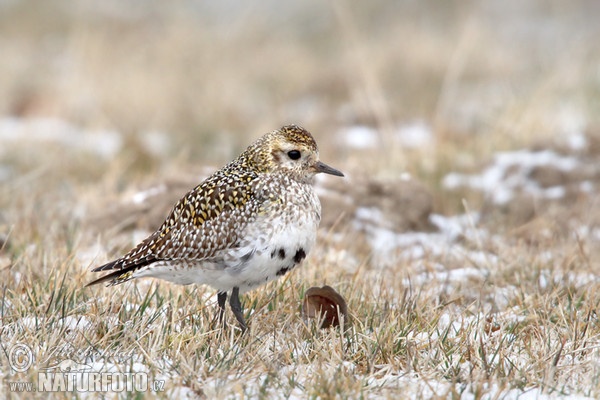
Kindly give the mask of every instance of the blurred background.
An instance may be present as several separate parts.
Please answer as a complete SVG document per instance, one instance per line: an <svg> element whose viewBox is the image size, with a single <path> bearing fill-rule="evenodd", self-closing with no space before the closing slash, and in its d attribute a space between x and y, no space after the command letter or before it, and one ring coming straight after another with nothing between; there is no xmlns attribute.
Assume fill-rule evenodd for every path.
<svg viewBox="0 0 600 400"><path fill-rule="evenodd" d="M465 1L461 0L282 1L0 0L0 282L3 343L26 340L33 349L71 348L56 361L94 359L121 365L124 353L167 376L168 387L185 387L204 397L230 397L244 386L252 398L275 392L306 399L333 392L342 397L365 396L431 398L439 390L453 398L509 398L579 394L599 398L598 322L600 255L600 0ZM203 285L177 286L146 279L111 288L83 288L95 276L88 270L123 254L158 227L179 198L264 133L295 122L314 133L323 161L345 173L345 178L322 176L316 181L324 212L317 244L301 269L243 297L258 345L249 350L207 332L217 302L213 290ZM330 285L346 299L356 334L353 340L314 340L302 329L301 300L308 287ZM233 375L237 383L225 392L217 392Z"/></svg>
<svg viewBox="0 0 600 400"><path fill-rule="evenodd" d="M430 152L440 137L452 135L455 141L475 141L482 147L505 148L539 137L548 138L597 124L600 77L598 44L600 4L594 1L405 1L379 0L367 2L269 1L246 5L235 1L208 2L186 1L35 1L1 0L0 5L0 113L3 117L1 142L26 140L25 136L7 132L9 124L44 118L68 124L74 131L105 132L95 151L107 156L130 151L135 159L145 156L179 156L183 151L188 160L224 161L262 133L292 121L311 129L322 143L332 142L338 151L361 144L388 150L401 127L412 124L422 131L403 137L400 148L426 146ZM362 126L374 129L374 139L357 138L351 143L334 136L344 128ZM57 141L47 129L43 139L49 142ZM419 166L403 164L404 168L415 169ZM75 136L64 141L79 141Z"/></svg>
<svg viewBox="0 0 600 400"><path fill-rule="evenodd" d="M170 180L183 181L173 196L178 197L210 171L227 162L263 133L293 122L311 130L320 145L323 160L341 169L368 194L340 187L341 197L390 196L389 212L398 212L398 201L407 209L427 205L407 228L423 228L431 211L447 214L465 212L464 198L476 211L507 206L517 213L515 227L532 219L540 209L537 199L569 199L596 190L600 118L600 4L596 1L392 1L263 1L259 3L175 1L35 1L1 0L0 5L0 179L3 208L45 212L62 204L69 215L83 215L106 206L92 201ZM5 226L14 226L16 211L4 211ZM512 202L514 190L526 193L526 203ZM394 192L408 178L420 184ZM520 152L498 161L499 152ZM425 197L408 198L413 192L426 193ZM573 155L576 167L562 158ZM384 207L376 199L365 205ZM30 201L39 197L42 207Z"/></svg>

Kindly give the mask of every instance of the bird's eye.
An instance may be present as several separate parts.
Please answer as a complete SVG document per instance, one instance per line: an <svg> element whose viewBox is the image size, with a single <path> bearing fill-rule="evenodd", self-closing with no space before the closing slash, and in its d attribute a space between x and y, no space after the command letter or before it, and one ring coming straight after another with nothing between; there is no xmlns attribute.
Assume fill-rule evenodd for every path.
<svg viewBox="0 0 600 400"><path fill-rule="evenodd" d="M301 156L301 155L300 151L296 150L292 150L287 153L290 159L294 160L298 160Z"/></svg>

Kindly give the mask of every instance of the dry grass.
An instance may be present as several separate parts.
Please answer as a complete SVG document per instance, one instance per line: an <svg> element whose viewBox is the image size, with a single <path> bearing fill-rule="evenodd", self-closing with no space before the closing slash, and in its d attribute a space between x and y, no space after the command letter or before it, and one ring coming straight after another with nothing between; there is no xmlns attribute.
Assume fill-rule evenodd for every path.
<svg viewBox="0 0 600 400"><path fill-rule="evenodd" d="M0 342L5 353L0 356L1 381L36 381L37 370L65 359L143 370L167 383L157 397L398 398L516 398L520 395L600 397L600 327L598 322L600 255L598 196L600 53L596 47L599 10L595 2L536 2L520 5L377 1L355 6L340 0L331 5L321 2L217 7L156 2L141 8L116 2L17 2L0 4L0 113L26 124L46 117L70 123L73 130L67 141L51 134L45 124L40 135L11 137L10 127L0 126ZM87 269L121 254L147 233L157 218L145 205L132 205L132 196L140 190L166 183L176 198L211 167L223 164L261 133L291 122L307 126L320 141L322 159L348 173L351 179L395 179L406 170L430 189L435 213L452 216L469 212L459 234L446 241L434 232L423 233L427 244L400 245L381 255L367 231L356 230L351 218L322 228L318 245L301 269L242 298L251 328L245 336L233 328L212 329L216 294L207 286L181 287L148 279L112 288L82 288L92 277ZM450 191L441 184L450 171L478 172L500 151L527 148L562 148L580 118L589 147L574 155L587 162L592 189L561 200L534 199L534 215L525 221L512 217L521 204L501 210L472 189ZM331 285L346 298L353 322L349 328L321 330L300 318L303 294L310 286ZM421 119L433 130L430 144L415 148L399 145L393 137L399 126ZM370 150L345 147L337 133L343 127L359 124L376 128L378 143ZM36 367L24 374L11 371L5 354L17 342L33 348ZM100 152L108 137L116 140L115 151Z"/></svg>

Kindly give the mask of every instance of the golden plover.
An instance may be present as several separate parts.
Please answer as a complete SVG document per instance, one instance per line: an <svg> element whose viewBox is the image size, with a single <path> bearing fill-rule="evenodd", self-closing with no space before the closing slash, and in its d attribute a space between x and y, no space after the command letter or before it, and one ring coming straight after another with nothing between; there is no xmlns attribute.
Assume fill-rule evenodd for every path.
<svg viewBox="0 0 600 400"><path fill-rule="evenodd" d="M255 288L290 271L304 259L314 244L321 215L321 205L313 188L314 178L317 173L344 176L341 172L321 162L315 140L307 130L293 124L266 134L251 145L239 156L189 192L176 204L160 228L121 258L92 270L112 272L91 282L87 286L104 282L111 286L139 277L155 277L179 284L206 284L218 290L219 321L223 320L228 291L230 293L230 306L242 330L247 329L239 299L239 293Z"/></svg>

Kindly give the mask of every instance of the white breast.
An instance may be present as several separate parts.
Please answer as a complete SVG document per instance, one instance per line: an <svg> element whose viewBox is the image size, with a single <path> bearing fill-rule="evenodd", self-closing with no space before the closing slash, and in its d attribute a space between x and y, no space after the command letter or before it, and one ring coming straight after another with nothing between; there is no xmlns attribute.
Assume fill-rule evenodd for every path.
<svg viewBox="0 0 600 400"><path fill-rule="evenodd" d="M223 288L217 288L223 290L237 286L243 292L251 289L283 275L304 260L314 246L318 227L320 220L320 202L311 187L309 198L303 200L300 204L288 203L283 211L274 217L268 214L264 215L248 228L245 244L234 252L237 261L229 266L219 281L223 283Z"/></svg>

